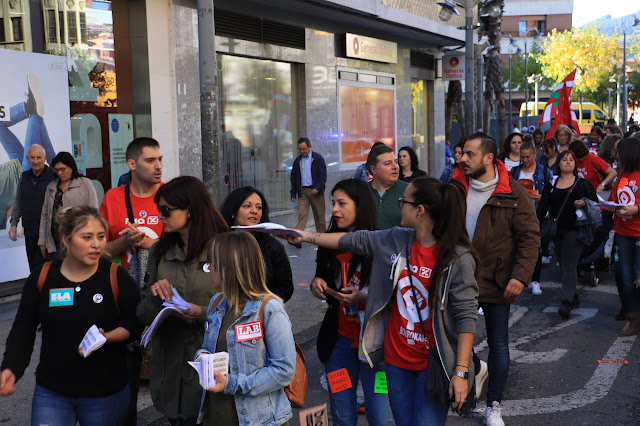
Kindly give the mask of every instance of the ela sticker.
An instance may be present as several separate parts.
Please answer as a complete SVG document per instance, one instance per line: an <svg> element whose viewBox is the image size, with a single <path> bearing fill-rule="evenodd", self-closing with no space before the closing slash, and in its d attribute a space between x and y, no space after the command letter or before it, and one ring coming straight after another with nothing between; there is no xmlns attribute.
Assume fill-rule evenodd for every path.
<svg viewBox="0 0 640 426"><path fill-rule="evenodd" d="M53 289L49 291L49 307L73 306L74 302L74 293L73 288L62 288L58 289Z"/></svg>
<svg viewBox="0 0 640 426"><path fill-rule="evenodd" d="M388 394L386 376L385 372L381 371L377 371L375 375L374 388L374 393L384 394Z"/></svg>
<svg viewBox="0 0 640 426"><path fill-rule="evenodd" d="M236 342L248 341L251 340L262 339L263 337L262 325L260 321L256 321L254 322L239 324L235 325L236 338Z"/></svg>
<svg viewBox="0 0 640 426"><path fill-rule="evenodd" d="M326 375L329 383L331 392L333 393L337 393L352 387L352 385L348 371L346 368L343 368L338 370L331 372Z"/></svg>

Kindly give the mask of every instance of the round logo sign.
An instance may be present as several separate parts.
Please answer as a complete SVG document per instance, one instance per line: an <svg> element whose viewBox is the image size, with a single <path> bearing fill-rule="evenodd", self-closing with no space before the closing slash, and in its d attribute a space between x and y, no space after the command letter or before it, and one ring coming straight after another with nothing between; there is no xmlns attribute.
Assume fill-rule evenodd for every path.
<svg viewBox="0 0 640 426"><path fill-rule="evenodd" d="M359 52L359 41L357 37L353 39L353 45L354 53L357 55Z"/></svg>
<svg viewBox="0 0 640 426"><path fill-rule="evenodd" d="M100 293L96 293L93 297L93 302L97 304L101 303L103 301L103 297Z"/></svg>
<svg viewBox="0 0 640 426"><path fill-rule="evenodd" d="M459 59L456 57L451 57L449 60L449 65L452 67L457 67L459 64Z"/></svg>

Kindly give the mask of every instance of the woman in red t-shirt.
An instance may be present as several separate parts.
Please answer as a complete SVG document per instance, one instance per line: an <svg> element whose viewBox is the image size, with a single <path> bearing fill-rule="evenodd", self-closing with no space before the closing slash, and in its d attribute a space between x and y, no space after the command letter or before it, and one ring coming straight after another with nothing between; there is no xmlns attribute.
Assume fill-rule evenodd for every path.
<svg viewBox="0 0 640 426"><path fill-rule="evenodd" d="M601 158L590 152L585 143L579 140L576 140L570 143L569 148L575 155L577 162L578 175L590 182L597 192L602 192L613 182L616 176L616 171L607 163Z"/></svg>
<svg viewBox="0 0 640 426"><path fill-rule="evenodd" d="M372 273L369 282L365 319L363 323L362 352L371 365L385 364L386 386L395 423L402 426L429 425L440 425L445 423L449 407L462 411L470 389L470 372L474 371L471 355L478 307L478 288L475 278L475 262L464 223L465 193L456 184L445 184L433 177L419 177L412 181L398 201L402 216L401 226L386 230L320 234L301 231L303 238L288 237L289 242L296 244L303 241L329 248L348 250L373 257Z"/></svg>
<svg viewBox="0 0 640 426"><path fill-rule="evenodd" d="M358 421L357 385L360 377L364 393L366 406L365 414L369 425L393 425L394 423L387 394L374 392L376 374L384 374L384 365L379 365L372 368L363 360L359 359L360 325L364 317L369 279L371 274L371 257L319 247L317 255L316 275L309 287L314 296L322 300L326 300L329 306L319 332L316 346L319 358L322 362L329 381L329 399L333 422L337 425L356 425ZM332 216L327 233L350 232L358 230L376 230L377 220L375 201L366 183L358 179L347 179L337 183L332 190ZM339 377L343 376L346 370L351 386L346 389L333 392L339 389L332 384ZM341 258L346 264L346 280L343 280Z"/></svg>
<svg viewBox="0 0 640 426"><path fill-rule="evenodd" d="M623 308L627 318L630 322L628 328L619 335L626 336L640 334L640 291L637 285L640 281L640 198L637 191L640 186L640 141L633 138L625 138L618 144L618 154L622 167L620 175L614 184L610 197L611 201L627 205L617 209L614 220L615 241L619 258L616 268L621 268L617 276L621 281L620 285Z"/></svg>

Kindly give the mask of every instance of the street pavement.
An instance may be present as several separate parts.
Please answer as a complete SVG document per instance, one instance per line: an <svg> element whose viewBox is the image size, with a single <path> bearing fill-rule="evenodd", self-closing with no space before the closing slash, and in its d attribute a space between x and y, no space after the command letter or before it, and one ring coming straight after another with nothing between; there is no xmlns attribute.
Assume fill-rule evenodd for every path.
<svg viewBox="0 0 640 426"><path fill-rule="evenodd" d="M640 411L638 388L640 381L640 353L638 349L637 336L625 338L617 337L626 323L614 319L620 308L620 304L612 274L600 273L601 282L597 287L579 286L580 306L567 321L561 320L557 312L560 296L560 274L558 266L548 265L543 268L542 296L533 296L527 288L511 310L510 324L511 360L509 378L503 404L503 417L507 425L639 425ZM286 245L294 276L295 294L286 305L296 340L305 351L309 381L306 406L311 407L328 402L324 370L316 355L315 338L326 306L311 295L308 285L315 272L315 247L306 245L301 249ZM33 392L34 372L39 352L39 338L31 361L24 378L18 383L16 395L0 399L0 424L15 425L29 424L31 400ZM168 425L167 421L152 407L147 387L143 386L139 399L138 425ZM4 352L4 344L19 302L16 297L0 298L0 352ZM479 316L475 345L475 349L481 359L487 360L488 351L483 317ZM478 408L470 419L451 414L447 424L482 424L482 412L486 383ZM298 410L294 410L293 426L298 424ZM365 416L360 416L359 425L366 425Z"/></svg>

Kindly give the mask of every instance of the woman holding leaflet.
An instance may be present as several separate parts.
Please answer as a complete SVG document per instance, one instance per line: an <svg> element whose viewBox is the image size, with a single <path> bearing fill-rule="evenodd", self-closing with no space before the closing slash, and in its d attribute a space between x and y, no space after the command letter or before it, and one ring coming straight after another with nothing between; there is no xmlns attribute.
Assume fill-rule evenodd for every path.
<svg viewBox="0 0 640 426"><path fill-rule="evenodd" d="M402 215L402 226L382 231L359 231L347 233L315 233L303 232L303 238L288 237L289 242L296 243L304 241L332 249L336 249L373 257L373 262L362 335L362 353L371 367L385 363L389 400L396 424L403 426L445 424L450 401L456 411L463 409L468 393L472 389L474 368L471 355L478 305L478 288L474 277L475 263L464 224L464 192L456 184L445 184L432 177L420 177L411 182L398 202Z"/></svg>

